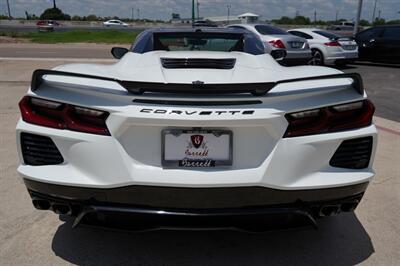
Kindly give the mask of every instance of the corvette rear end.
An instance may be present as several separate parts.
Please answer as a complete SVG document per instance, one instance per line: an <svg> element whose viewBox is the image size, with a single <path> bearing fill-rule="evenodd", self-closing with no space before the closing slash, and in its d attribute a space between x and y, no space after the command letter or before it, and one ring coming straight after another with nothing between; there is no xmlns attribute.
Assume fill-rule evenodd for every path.
<svg viewBox="0 0 400 266"><path fill-rule="evenodd" d="M20 103L22 117L17 126L17 140L21 164L18 169L24 180L36 208L76 216L75 225L94 217L103 222L116 217L121 221L129 216L146 223L148 227L169 226L213 226L216 221L224 227L243 227L243 219L267 223L271 217L302 216L315 222L315 218L355 210L374 174L372 167L376 144L376 129L372 122L374 107L365 94L360 77L356 74L345 74L333 69L309 66L286 68L279 65L267 54L254 55L239 51L226 52L212 51L159 51L141 53L128 52L118 63L109 66L80 64L65 65L52 70L39 70L34 73L30 90Z"/></svg>

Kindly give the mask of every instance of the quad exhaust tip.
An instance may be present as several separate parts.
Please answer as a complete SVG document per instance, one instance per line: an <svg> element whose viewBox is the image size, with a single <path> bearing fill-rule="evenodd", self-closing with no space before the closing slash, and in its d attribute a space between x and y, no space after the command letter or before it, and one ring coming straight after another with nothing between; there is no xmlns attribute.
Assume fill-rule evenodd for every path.
<svg viewBox="0 0 400 266"><path fill-rule="evenodd" d="M49 201L40 199L33 199L32 202L35 208L39 210L49 210L51 207L51 205Z"/></svg>
<svg viewBox="0 0 400 266"><path fill-rule="evenodd" d="M54 203L52 206L52 210L57 214L69 214L71 211L71 209L69 205L65 204Z"/></svg>

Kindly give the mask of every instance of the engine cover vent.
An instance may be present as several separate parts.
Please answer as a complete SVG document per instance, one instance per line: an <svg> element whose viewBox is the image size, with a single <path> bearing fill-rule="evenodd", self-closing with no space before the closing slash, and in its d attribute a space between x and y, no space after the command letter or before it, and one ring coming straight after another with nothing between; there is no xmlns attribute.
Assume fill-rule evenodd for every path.
<svg viewBox="0 0 400 266"><path fill-rule="evenodd" d="M372 150L373 138L371 137L363 137L365 138L360 138L348 140L343 141L333 156L330 161L330 165L334 167L346 168L351 169L363 169L368 167L370 160Z"/></svg>
<svg viewBox="0 0 400 266"><path fill-rule="evenodd" d="M24 163L28 165L38 166L41 165L53 165L60 164L64 162L64 160L62 156L52 140L48 137L31 134L25 133L21 133L21 146Z"/></svg>
<svg viewBox="0 0 400 266"><path fill-rule="evenodd" d="M215 59L195 58L161 58L161 62L163 67L169 69L193 68L216 69L232 69L236 63L236 59L232 58L224 59Z"/></svg>

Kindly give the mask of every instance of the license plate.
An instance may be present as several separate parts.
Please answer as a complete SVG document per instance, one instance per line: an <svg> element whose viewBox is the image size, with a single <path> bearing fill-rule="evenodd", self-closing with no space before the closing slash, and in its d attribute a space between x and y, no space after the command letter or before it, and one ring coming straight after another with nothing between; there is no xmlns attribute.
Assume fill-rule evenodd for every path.
<svg viewBox="0 0 400 266"><path fill-rule="evenodd" d="M302 42L290 42L292 48L298 48L296 49L301 48L302 48L304 43Z"/></svg>
<svg viewBox="0 0 400 266"><path fill-rule="evenodd" d="M169 129L162 132L162 165L166 167L198 168L202 168L232 165L232 132L227 130L189 130Z"/></svg>
<svg viewBox="0 0 400 266"><path fill-rule="evenodd" d="M342 49L349 50L355 50L357 46L355 45L346 45L342 46L344 48Z"/></svg>

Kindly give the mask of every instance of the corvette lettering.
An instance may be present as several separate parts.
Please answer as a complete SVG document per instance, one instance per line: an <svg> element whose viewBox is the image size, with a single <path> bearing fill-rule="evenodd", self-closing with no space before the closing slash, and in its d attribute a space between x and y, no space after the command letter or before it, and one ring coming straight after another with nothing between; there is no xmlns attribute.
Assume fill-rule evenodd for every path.
<svg viewBox="0 0 400 266"><path fill-rule="evenodd" d="M155 109L145 108L140 110L141 113L163 114L170 115L185 115L189 116L196 115L222 115L226 114L231 115L251 115L255 113L255 110L240 110L220 111L197 111L179 110L175 110Z"/></svg>

